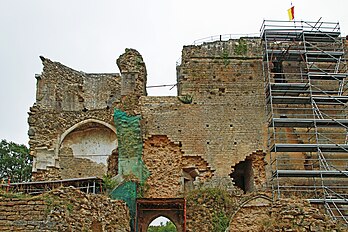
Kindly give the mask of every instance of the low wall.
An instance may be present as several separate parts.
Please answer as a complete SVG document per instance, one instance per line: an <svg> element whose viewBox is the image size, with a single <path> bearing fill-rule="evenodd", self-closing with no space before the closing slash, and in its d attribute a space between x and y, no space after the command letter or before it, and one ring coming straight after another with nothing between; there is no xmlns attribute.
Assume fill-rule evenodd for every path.
<svg viewBox="0 0 348 232"><path fill-rule="evenodd" d="M56 189L50 192L37 196L33 197L26 195L0 192L0 231L109 231L126 232L130 231L129 222L129 212L124 202L120 201L112 200L105 196L99 195L86 194L76 189L71 187Z"/></svg>

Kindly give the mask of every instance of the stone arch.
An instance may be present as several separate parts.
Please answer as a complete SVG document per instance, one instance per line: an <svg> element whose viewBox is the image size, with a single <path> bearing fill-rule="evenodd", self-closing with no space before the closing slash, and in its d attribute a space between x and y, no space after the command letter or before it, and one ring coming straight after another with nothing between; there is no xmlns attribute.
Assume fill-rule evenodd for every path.
<svg viewBox="0 0 348 232"><path fill-rule="evenodd" d="M137 212L138 232L146 232L151 222L155 219L161 216L167 218L175 225L178 232L182 232L186 231L186 214L185 216L186 201L181 198L154 198L148 199L145 198L137 200Z"/></svg>
<svg viewBox="0 0 348 232"><path fill-rule="evenodd" d="M88 119L77 123L65 131L60 137L56 152L57 159L59 160L60 171L62 178L72 178L83 177L98 176L100 177L106 174L108 162L107 161L117 147L117 143L116 128L109 124L99 120L93 119Z"/></svg>
<svg viewBox="0 0 348 232"><path fill-rule="evenodd" d="M182 223L178 217L177 218L177 213L172 211L167 212L161 211L160 212L152 211L153 212L149 212L143 219L142 223L140 223L139 228L139 232L147 232L147 230L153 220L161 216L167 218L175 225L178 232L182 232L183 230Z"/></svg>
<svg viewBox="0 0 348 232"><path fill-rule="evenodd" d="M269 196L261 194L260 194L243 201L231 217L231 221L233 221L233 220L236 216L238 214L242 211L243 208L250 207L271 207L271 206L273 202L272 198L269 197Z"/></svg>
<svg viewBox="0 0 348 232"><path fill-rule="evenodd" d="M270 197L266 195L261 194L253 197L244 201L240 206L241 207L248 206L246 205L253 206L270 206L270 204L274 201Z"/></svg>
<svg viewBox="0 0 348 232"><path fill-rule="evenodd" d="M244 230L253 231L264 231L262 227L264 221L268 221L270 218L269 211L271 208L273 203L272 199L268 196L263 194L259 194L255 196L242 202L238 208L231 217L229 227L225 230L229 232L246 231ZM253 223L249 223L251 219Z"/></svg>

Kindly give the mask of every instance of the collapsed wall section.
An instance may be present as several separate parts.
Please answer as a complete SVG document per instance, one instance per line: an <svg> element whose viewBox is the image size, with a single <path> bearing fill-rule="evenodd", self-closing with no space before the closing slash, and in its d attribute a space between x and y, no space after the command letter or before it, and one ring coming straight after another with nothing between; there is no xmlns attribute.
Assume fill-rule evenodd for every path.
<svg viewBox="0 0 348 232"><path fill-rule="evenodd" d="M33 169L33 180L47 180L93 176L102 176L106 169L106 159L117 145L115 129L113 125L112 107L120 101L121 77L117 74L89 74L76 71L61 64L40 56L44 67L42 74L36 76L37 86L36 103L30 109L28 121L29 125L29 139L30 151L34 158Z"/></svg>
<svg viewBox="0 0 348 232"><path fill-rule="evenodd" d="M65 178L72 178L96 176L101 177L107 173L117 173L117 170L111 170L108 164L114 165L115 161L109 159L117 150L118 143L113 118L113 108L119 108L132 115L136 115L139 96L146 95L146 80L147 76L145 64L139 52L133 49L127 49L116 61L122 74L92 74L76 71L61 64L42 57L43 71L41 75L36 75L37 83L36 103L30 109L28 121L29 125L29 142L31 154L34 158L33 167L33 180L51 180Z"/></svg>
<svg viewBox="0 0 348 232"><path fill-rule="evenodd" d="M154 135L144 140L144 147L143 158L145 163L151 174L147 180L145 188L144 197L151 198L176 198L184 195L184 193L193 189L195 181L204 181L210 179L213 174L213 172L206 161L199 156L184 156L182 151L180 145L173 142L165 135Z"/></svg>

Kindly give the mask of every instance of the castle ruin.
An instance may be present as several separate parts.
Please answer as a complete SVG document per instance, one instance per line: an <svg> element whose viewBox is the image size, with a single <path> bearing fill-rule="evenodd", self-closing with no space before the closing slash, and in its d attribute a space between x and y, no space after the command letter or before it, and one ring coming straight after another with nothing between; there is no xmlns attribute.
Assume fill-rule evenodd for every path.
<svg viewBox="0 0 348 232"><path fill-rule="evenodd" d="M314 204L322 204L331 216L347 222L346 208L347 200L347 132L348 127L346 105L348 101L345 80L348 76L344 50L348 43L341 37L338 24L315 22L281 22L265 21L261 29L261 38L243 38L205 42L199 45L184 46L180 63L177 67L177 96L169 97L147 96L146 87L147 74L144 60L137 50L127 49L116 61L121 73L86 73L74 70L62 64L42 57L43 73L36 75L37 83L36 103L30 109L28 121L31 154L34 158L33 169L33 181L52 181L66 179L109 176L119 183L111 193L112 198L126 200L134 224L132 230L145 231L152 220L159 216L165 216L173 221L179 231L195 231L186 227L186 211L185 193L197 188L220 188L240 194L273 189L275 198L287 197L301 193L301 198L308 199ZM141 187L141 196L137 195Z"/></svg>

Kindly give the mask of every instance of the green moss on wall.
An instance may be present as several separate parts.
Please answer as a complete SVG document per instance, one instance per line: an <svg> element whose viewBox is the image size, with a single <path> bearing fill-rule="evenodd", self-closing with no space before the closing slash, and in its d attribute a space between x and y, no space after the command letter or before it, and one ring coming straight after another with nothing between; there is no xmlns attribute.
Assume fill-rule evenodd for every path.
<svg viewBox="0 0 348 232"><path fill-rule="evenodd" d="M138 178L140 183L144 183L149 176L149 172L142 160L142 154L143 144L141 131L140 126L140 116L132 116L118 109L115 109L114 114L114 119L117 131L118 145L119 156L118 169L119 174L123 175L133 175Z"/></svg>
<svg viewBox="0 0 348 232"><path fill-rule="evenodd" d="M131 220L130 224L133 232L135 230L134 225L136 208L137 190L137 184L143 186L149 175L149 172L142 159L143 144L140 123L141 116L132 116L118 109L115 109L114 114L114 120L116 127L118 142L118 150L119 154L118 163L118 174L123 177L124 182L119 184L110 194L113 199L119 199L125 201L130 211Z"/></svg>

